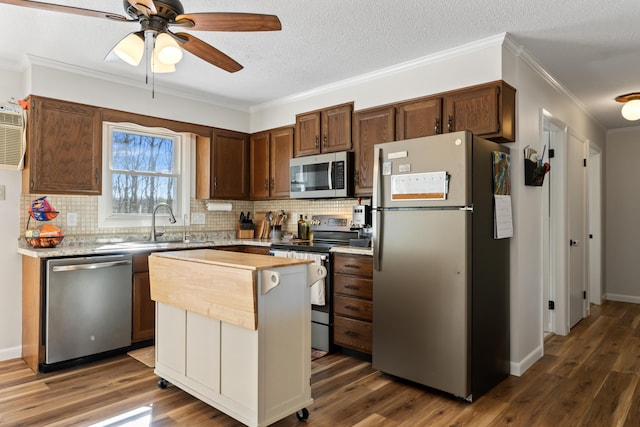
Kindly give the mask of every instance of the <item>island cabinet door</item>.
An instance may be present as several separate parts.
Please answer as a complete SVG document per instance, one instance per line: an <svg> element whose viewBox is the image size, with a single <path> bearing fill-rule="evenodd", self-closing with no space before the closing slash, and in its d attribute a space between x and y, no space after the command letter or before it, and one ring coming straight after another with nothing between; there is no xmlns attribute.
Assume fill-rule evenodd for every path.
<svg viewBox="0 0 640 427"><path fill-rule="evenodd" d="M220 338L221 322L215 319L206 317L196 313L190 312L186 312L187 319L186 364L186 376L195 380L206 387L210 390L219 393L220 391Z"/></svg>
<svg viewBox="0 0 640 427"><path fill-rule="evenodd" d="M185 376L186 318L186 311L176 307L161 303L156 303L156 357L157 363L178 373Z"/></svg>

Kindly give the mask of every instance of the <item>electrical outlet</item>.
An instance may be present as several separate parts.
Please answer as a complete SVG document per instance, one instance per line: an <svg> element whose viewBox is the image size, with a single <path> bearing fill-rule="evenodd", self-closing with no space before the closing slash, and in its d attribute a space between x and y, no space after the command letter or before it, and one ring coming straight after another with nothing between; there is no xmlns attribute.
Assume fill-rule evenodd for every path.
<svg viewBox="0 0 640 427"><path fill-rule="evenodd" d="M6 189L5 185L0 185L0 200L5 200L6 198Z"/></svg>
<svg viewBox="0 0 640 427"><path fill-rule="evenodd" d="M191 216L191 224L194 225L201 225L205 224L205 214L203 213L192 213Z"/></svg>
<svg viewBox="0 0 640 427"><path fill-rule="evenodd" d="M77 225L78 218L77 213L73 212L74 213L70 212L71 213L67 213L67 226L72 227L78 226Z"/></svg>

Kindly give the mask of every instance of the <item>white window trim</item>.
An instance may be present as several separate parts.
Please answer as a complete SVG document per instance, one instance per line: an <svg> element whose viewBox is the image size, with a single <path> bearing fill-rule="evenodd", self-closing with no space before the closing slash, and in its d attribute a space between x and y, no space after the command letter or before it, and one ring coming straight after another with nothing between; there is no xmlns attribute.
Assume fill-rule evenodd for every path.
<svg viewBox="0 0 640 427"><path fill-rule="evenodd" d="M176 165L181 176L176 196L178 204L174 210L174 214L177 220L175 224L170 224L168 212L164 209L158 209L156 216L156 224L165 227L189 225L190 211L190 202L194 179L192 163L192 155L195 145L195 135L186 133L177 133L164 128L150 128L131 123L123 123L103 122L102 173L102 195L98 197L98 228L139 228L151 226L151 214L119 215L113 215L111 211L112 182L111 177L111 134L113 128L129 130L134 132L162 134L175 139L177 147L176 153L179 158Z"/></svg>

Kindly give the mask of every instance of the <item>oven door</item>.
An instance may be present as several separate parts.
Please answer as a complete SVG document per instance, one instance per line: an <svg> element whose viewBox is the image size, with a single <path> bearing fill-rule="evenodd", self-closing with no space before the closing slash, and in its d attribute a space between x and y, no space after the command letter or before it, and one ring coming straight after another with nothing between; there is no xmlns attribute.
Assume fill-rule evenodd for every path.
<svg viewBox="0 0 640 427"><path fill-rule="evenodd" d="M320 253L297 251L278 249L271 249L270 255L290 258L314 260L314 264L323 265L327 271L325 279L315 283L311 289L311 298L310 303L312 304L311 317L311 326L312 348L327 352L331 352L333 336L332 317L332 271L329 253Z"/></svg>

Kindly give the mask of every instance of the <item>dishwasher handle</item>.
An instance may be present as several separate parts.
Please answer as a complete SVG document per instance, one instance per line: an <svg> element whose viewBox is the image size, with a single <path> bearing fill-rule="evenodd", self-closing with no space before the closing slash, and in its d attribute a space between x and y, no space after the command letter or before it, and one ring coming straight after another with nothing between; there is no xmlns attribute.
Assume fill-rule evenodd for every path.
<svg viewBox="0 0 640 427"><path fill-rule="evenodd" d="M133 263L129 260L124 260L120 261L100 262L85 264L76 264L68 265L52 266L52 272L73 271L86 270L90 270L104 268L108 268L118 266L126 265L130 265Z"/></svg>

